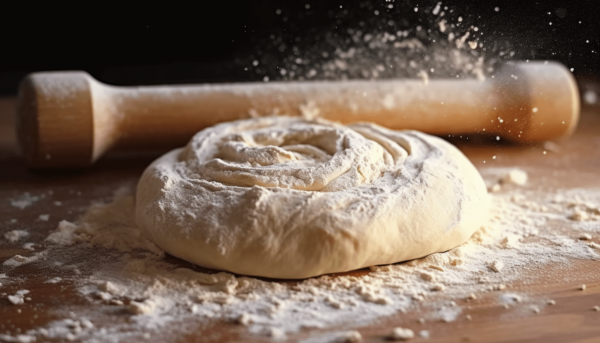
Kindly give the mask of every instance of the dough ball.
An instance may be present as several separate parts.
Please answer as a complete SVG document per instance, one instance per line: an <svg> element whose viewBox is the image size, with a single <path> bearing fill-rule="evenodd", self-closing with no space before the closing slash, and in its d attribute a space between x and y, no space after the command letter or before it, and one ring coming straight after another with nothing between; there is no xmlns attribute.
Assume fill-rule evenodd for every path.
<svg viewBox="0 0 600 343"><path fill-rule="evenodd" d="M478 172L465 156L452 145L438 138L414 131L394 131L373 124L361 123L346 126L326 121L284 117L265 117L219 124L201 131L194 136L185 148L173 150L153 162L145 171L137 186L136 223L156 244L170 254L204 267L263 277L296 279L413 259L454 248L470 237L486 221L489 200L484 182Z"/></svg>

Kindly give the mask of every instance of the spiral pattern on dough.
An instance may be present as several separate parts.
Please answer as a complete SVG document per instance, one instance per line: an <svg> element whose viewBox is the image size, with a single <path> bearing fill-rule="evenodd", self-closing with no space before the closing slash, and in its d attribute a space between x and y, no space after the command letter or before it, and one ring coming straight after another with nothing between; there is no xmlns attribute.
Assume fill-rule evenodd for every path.
<svg viewBox="0 0 600 343"><path fill-rule="evenodd" d="M276 278L303 278L327 273L348 271L373 265L395 263L450 249L463 243L486 219L488 200L486 188L479 173L463 154L444 140L414 131L394 131L372 124L362 123L345 126L322 120L309 120L287 117L265 117L220 124L198 132L184 148L167 153L147 168L138 184L136 219L139 226L156 244L171 254L202 266L236 273Z"/></svg>

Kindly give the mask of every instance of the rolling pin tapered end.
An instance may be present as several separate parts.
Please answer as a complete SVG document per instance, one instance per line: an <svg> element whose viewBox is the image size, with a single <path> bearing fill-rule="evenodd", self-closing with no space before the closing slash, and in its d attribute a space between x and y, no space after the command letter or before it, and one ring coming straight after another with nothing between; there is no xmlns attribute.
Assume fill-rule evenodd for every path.
<svg viewBox="0 0 600 343"><path fill-rule="evenodd" d="M505 116L510 121L519 119L520 123L498 123L496 133L515 142L529 143L564 138L570 136L576 128L579 120L580 110L580 98L577 83L571 72L561 63L549 61L534 61L530 62L508 62L500 70L497 89L502 93Z"/></svg>
<svg viewBox="0 0 600 343"><path fill-rule="evenodd" d="M47 72L30 74L20 84L17 102L17 135L22 154L31 168L73 168L89 166L94 162L93 155L94 124L93 119L93 102L91 90L91 84L93 80L86 72Z"/></svg>

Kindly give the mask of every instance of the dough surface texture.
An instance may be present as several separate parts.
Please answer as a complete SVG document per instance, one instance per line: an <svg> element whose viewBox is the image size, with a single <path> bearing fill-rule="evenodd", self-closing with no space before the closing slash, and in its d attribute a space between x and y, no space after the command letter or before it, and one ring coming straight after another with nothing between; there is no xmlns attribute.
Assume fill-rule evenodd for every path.
<svg viewBox="0 0 600 343"><path fill-rule="evenodd" d="M454 248L468 239L486 221L489 199L485 185L478 171L458 149L441 139L414 131L394 131L373 124L361 123L346 126L326 121L286 117L265 117L218 124L198 132L185 147L171 151L154 161L145 171L138 184L136 204L136 224L160 247L170 254L204 267L263 277L296 279L413 259Z"/></svg>

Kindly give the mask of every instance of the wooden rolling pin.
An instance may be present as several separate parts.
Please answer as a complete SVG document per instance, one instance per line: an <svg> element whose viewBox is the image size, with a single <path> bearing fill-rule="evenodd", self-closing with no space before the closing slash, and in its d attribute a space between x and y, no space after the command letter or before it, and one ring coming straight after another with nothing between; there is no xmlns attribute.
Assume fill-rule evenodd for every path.
<svg viewBox="0 0 600 343"><path fill-rule="evenodd" d="M437 135L485 133L519 142L532 142L555 139L572 133L579 118L579 94L574 78L563 65L553 62L519 62L504 64L493 77L485 80L434 79L427 82L415 79L367 81L283 82L141 87L115 87L100 83L84 72L47 72L30 74L21 82L17 106L17 131L22 152L32 168L79 167L90 165L106 152L114 148L156 149L182 146L198 131L217 123L244 118L277 114L315 116L344 123L367 121L394 129L413 129Z"/></svg>

